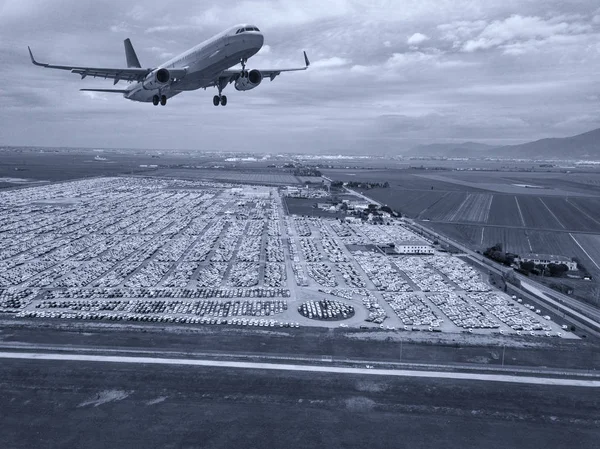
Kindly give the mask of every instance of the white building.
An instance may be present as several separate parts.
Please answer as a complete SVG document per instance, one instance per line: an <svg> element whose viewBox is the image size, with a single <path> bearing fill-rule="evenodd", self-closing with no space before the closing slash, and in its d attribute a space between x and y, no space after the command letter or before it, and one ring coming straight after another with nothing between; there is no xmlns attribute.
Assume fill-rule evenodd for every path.
<svg viewBox="0 0 600 449"><path fill-rule="evenodd" d="M395 251L399 254L434 254L434 249L426 242L422 240L405 240L407 241L402 241L395 244Z"/></svg>
<svg viewBox="0 0 600 449"><path fill-rule="evenodd" d="M520 258L520 262L532 262L536 265L541 265L546 266L550 264L557 264L555 265L563 264L567 266L569 270L573 271L577 269L577 263L568 258L564 256L556 255L543 254L539 254L531 253L533 254L528 254Z"/></svg>

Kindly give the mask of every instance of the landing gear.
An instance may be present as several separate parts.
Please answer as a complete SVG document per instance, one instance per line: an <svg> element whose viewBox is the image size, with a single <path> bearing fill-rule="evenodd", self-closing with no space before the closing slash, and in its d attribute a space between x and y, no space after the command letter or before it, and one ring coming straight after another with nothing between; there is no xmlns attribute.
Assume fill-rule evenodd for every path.
<svg viewBox="0 0 600 449"><path fill-rule="evenodd" d="M221 77L215 85L216 86L218 90L218 95L213 96L213 105L216 106L220 105L225 106L227 105L227 98L224 94L223 96L222 93L223 89L227 86L229 78L227 77Z"/></svg>
<svg viewBox="0 0 600 449"><path fill-rule="evenodd" d="M223 95L215 95L213 98L213 105L216 106L220 105L225 106L227 105L227 96Z"/></svg>
<svg viewBox="0 0 600 449"><path fill-rule="evenodd" d="M154 95L152 99L152 102L154 106L156 106L160 103L162 106L166 105L167 101L167 97L164 95Z"/></svg>

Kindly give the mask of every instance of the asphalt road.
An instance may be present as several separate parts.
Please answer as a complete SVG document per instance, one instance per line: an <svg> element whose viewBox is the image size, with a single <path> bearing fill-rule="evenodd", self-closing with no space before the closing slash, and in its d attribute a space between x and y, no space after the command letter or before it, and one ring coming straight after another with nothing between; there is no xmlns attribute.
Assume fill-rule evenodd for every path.
<svg viewBox="0 0 600 449"><path fill-rule="evenodd" d="M140 447L150 448L310 447L379 448L403 447L420 448L535 448L594 447L600 437L599 400L585 388L523 385L440 379L395 378L327 373L281 372L203 367L25 360L4 360L0 366L0 409L2 413L2 448Z"/></svg>

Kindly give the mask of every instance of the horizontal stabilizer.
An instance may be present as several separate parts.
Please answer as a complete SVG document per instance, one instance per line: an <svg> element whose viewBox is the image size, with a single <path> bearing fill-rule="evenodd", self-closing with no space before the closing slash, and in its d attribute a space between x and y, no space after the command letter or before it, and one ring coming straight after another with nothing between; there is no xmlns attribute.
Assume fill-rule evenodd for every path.
<svg viewBox="0 0 600 449"><path fill-rule="evenodd" d="M124 94L129 92L129 90L123 89L93 89L89 88L87 89L80 89L80 91L102 92L113 93L120 93Z"/></svg>

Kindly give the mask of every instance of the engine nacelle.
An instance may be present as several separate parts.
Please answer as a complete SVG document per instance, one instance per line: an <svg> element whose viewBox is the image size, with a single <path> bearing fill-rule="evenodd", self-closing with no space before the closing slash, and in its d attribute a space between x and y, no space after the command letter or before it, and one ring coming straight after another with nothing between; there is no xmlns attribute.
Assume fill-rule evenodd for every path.
<svg viewBox="0 0 600 449"><path fill-rule="evenodd" d="M162 87L170 81L171 77L170 72L165 68L160 68L148 74L142 83L143 88L147 90L154 90L158 89Z"/></svg>
<svg viewBox="0 0 600 449"><path fill-rule="evenodd" d="M235 89L239 91L245 91L250 90L258 86L262 81L263 77L261 72L257 69L253 69L238 78L235 82Z"/></svg>

